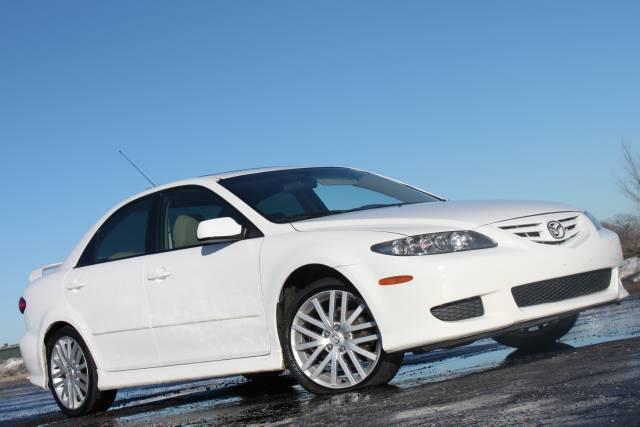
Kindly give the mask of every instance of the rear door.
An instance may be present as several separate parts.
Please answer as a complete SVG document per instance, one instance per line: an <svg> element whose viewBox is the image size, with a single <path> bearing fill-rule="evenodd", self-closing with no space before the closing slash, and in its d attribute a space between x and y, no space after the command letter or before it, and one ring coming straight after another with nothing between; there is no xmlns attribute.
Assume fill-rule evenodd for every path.
<svg viewBox="0 0 640 427"><path fill-rule="evenodd" d="M68 304L83 318L97 348L92 349L102 363L101 368L108 371L143 368L157 363L157 353L152 332L150 328L148 305L142 278L145 255L151 251L152 210L154 203L154 196L148 196L130 203L116 211L98 230L88 245L75 268L68 273L65 279L65 294Z"/></svg>
<svg viewBox="0 0 640 427"><path fill-rule="evenodd" d="M156 340L161 364L176 364L229 359L268 354L269 349L259 276L259 255L263 240L261 233L228 203L207 188L196 186L186 186L163 192L157 230L160 253L146 257L144 277L149 303L151 324ZM236 241L204 244L197 239L197 227L200 221L230 216L247 228L246 238Z"/></svg>

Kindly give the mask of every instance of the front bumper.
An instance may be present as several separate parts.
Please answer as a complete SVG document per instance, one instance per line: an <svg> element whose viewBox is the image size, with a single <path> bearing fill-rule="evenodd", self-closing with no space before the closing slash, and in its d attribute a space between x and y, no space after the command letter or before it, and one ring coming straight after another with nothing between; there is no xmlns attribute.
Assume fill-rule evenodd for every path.
<svg viewBox="0 0 640 427"><path fill-rule="evenodd" d="M382 334L382 344L385 351L393 352L429 346L502 331L514 326L564 313L577 312L593 306L619 301L628 295L622 286L617 267L622 260L619 241L615 234L607 230L593 231L570 245L548 246L510 237L489 225L476 230L499 242L498 248L457 253L416 257L397 257L372 253L365 262L336 268L348 279L355 284L369 306ZM517 307L510 289L516 286L600 269L612 269L611 280L606 290L556 302L523 307ZM432 307L479 296L485 309L482 316L456 321L441 321L429 312ZM378 286L378 279L398 275L411 275L415 278L409 283L392 286Z"/></svg>

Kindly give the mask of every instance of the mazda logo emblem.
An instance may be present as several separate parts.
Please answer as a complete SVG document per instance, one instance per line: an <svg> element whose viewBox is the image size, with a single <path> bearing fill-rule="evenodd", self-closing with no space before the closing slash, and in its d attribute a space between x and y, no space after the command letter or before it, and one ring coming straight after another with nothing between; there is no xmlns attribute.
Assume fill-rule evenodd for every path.
<svg viewBox="0 0 640 427"><path fill-rule="evenodd" d="M563 225L559 222L554 220L555 221L549 221L547 224L547 228L552 237L556 239L563 239L565 236L565 229Z"/></svg>

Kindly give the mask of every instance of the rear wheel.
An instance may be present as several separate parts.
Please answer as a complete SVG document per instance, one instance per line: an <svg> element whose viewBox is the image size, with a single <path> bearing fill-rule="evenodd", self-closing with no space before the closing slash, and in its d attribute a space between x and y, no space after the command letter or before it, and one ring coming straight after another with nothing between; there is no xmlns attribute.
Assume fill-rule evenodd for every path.
<svg viewBox="0 0 640 427"><path fill-rule="evenodd" d="M75 417L97 412L105 411L113 404L118 390L100 391L97 387L97 371L93 360L86 345L78 333L72 327L63 327L47 338L46 346L47 352L49 384L54 398L62 411L69 416Z"/></svg>
<svg viewBox="0 0 640 427"><path fill-rule="evenodd" d="M513 331L494 337L494 340L501 344L511 347L528 350L534 350L550 346L567 333L575 324L578 314L533 326Z"/></svg>
<svg viewBox="0 0 640 427"><path fill-rule="evenodd" d="M377 325L364 300L342 282L334 278L325 278L317 281L285 301L285 324L281 334L287 365L292 374L303 387L316 394L322 394L353 390L388 383L397 372L403 360L403 353L387 353L382 349L381 336Z"/></svg>

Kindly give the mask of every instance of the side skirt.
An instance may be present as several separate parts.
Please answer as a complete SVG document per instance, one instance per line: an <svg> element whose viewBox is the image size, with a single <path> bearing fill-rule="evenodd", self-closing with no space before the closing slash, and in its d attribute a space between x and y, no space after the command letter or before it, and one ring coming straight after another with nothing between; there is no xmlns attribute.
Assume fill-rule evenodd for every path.
<svg viewBox="0 0 640 427"><path fill-rule="evenodd" d="M216 377L222 377L250 373L279 370L284 368L282 354L279 349L266 356L259 356L218 361L139 369L125 371L109 372L98 370L98 389L106 390L137 386L158 384L181 381L197 380Z"/></svg>

